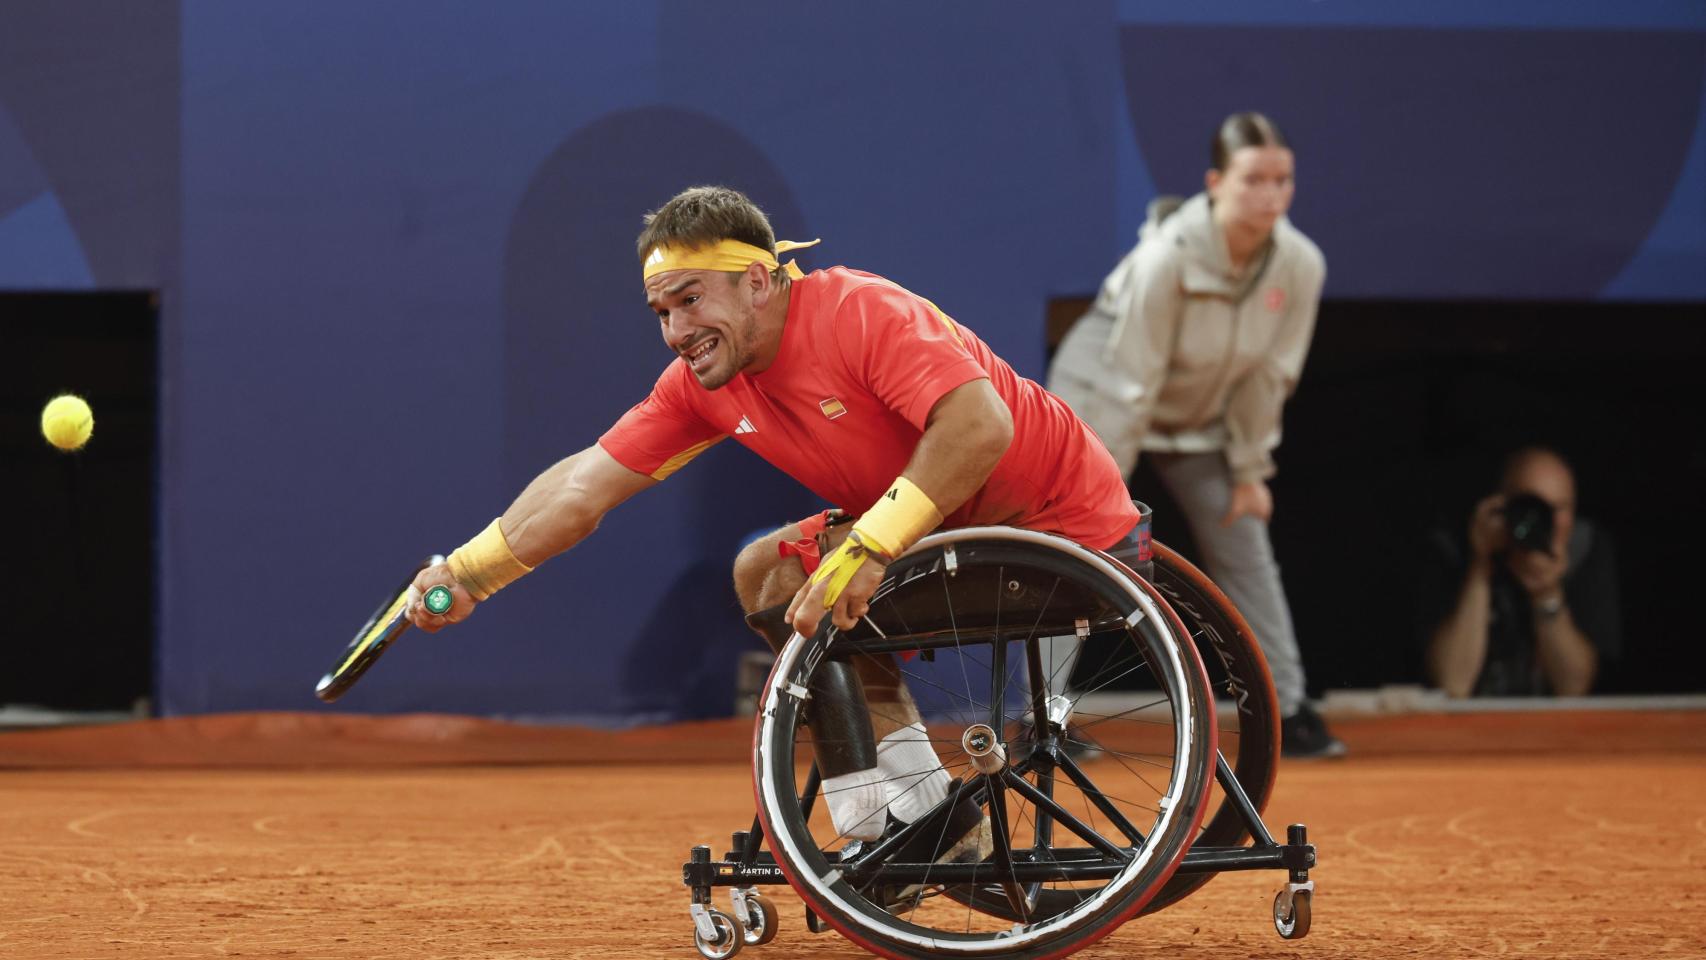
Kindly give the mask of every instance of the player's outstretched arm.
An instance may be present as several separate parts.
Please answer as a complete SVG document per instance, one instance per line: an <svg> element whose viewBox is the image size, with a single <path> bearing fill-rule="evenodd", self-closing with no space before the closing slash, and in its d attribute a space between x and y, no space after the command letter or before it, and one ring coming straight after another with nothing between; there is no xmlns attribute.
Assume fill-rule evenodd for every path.
<svg viewBox="0 0 1706 960"><path fill-rule="evenodd" d="M530 568L576 545L595 529L606 513L635 494L660 482L624 466L596 443L548 468L529 484L500 518L501 527L515 557Z"/></svg>
<svg viewBox="0 0 1706 960"><path fill-rule="evenodd" d="M554 464L533 480L502 516L440 564L426 568L415 578L416 597L438 584L451 588L454 603L441 614L434 614L418 602L411 603L410 620L429 633L467 618L476 604L547 559L574 546L592 532L610 509L659 481L624 466L596 444Z"/></svg>

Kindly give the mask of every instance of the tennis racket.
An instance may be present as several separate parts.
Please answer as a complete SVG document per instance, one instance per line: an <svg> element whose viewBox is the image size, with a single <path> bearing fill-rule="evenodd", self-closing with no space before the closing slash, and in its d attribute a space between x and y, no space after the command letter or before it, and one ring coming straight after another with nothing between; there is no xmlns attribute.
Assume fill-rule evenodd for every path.
<svg viewBox="0 0 1706 960"><path fill-rule="evenodd" d="M407 629L410 623L406 616L414 578L422 570L444 561L442 556L434 555L423 561L395 591L387 596L362 626L331 668L319 681L315 689L316 696L324 702L334 702L352 687L393 641ZM432 613L442 613L451 608L453 597L449 589L441 585L430 588L420 600Z"/></svg>

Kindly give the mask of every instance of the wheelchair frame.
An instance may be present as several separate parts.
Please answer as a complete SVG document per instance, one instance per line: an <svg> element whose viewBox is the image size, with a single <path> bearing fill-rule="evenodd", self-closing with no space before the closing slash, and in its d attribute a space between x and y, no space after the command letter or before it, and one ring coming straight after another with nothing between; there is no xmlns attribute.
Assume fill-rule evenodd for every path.
<svg viewBox="0 0 1706 960"><path fill-rule="evenodd" d="M1290 940L1304 937L1310 928L1313 885L1309 873L1317 858L1304 824L1290 824L1283 844L1268 831L1259 810L1223 753L1213 753L1213 779L1224 793L1223 806L1250 840L1249 844L1215 845L1192 842L1167 876L1202 877L1175 889L1171 878L1157 884L1144 898L1160 901L1149 909L1159 909L1194 891L1210 875L1225 871L1272 869L1287 870L1287 882L1274 899L1272 917L1277 934ZM736 954L742 947L765 944L777 934L778 918L774 905L757 888L789 882L774 854L768 851L762 819L756 816L750 829L734 832L728 852L716 860L709 845L695 846L683 868L683 884L689 888L695 941L702 955L714 960ZM1015 883L1068 880L1105 880L1116 867L1103 860L1059 861L1050 849L1051 862L1020 862L1009 855L1009 876ZM904 880L909 869L941 884L976 883L978 864L882 864L884 878ZM821 780L814 762L797 799L804 815L809 816ZM970 900L954 899L972 909L1011 919L1000 900L977 902L982 891L973 887ZM1259 677L1232 676L1230 685L1266 684L1271 705L1271 684L1258 651L1247 661L1256 664ZM1229 616L1243 631L1220 629L1214 643L1255 643L1233 610ZM1074 764L1053 736L1036 746L1051 751L1049 761L1065 771ZM957 535L963 539L977 531L955 531L924 539L913 552L918 553ZM831 928L807 902L805 924L814 934ZM713 890L730 887L731 914L714 908ZM833 867L843 863L840 852L824 850L821 854ZM883 642L861 643L860 653L884 652ZM1202 611L1192 610L1191 636L1198 637ZM1103 554L1098 555L1135 580L1139 575ZM1194 643L1179 643L1195 661L1202 658ZM895 650L916 648L916 638L891 647ZM1210 602L1231 607L1215 590ZM1160 896L1163 887L1176 893L1171 898ZM1168 550L1169 562L1184 564ZM1218 656L1233 669L1223 650ZM1028 758L1017 767L1023 774ZM956 780L955 795L963 788Z"/></svg>

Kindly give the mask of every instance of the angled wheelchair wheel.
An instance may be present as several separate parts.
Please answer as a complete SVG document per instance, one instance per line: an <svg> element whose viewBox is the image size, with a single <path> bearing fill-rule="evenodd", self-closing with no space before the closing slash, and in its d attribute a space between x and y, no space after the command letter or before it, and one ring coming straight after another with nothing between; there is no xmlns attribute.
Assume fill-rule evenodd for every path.
<svg viewBox="0 0 1706 960"><path fill-rule="evenodd" d="M1231 602L1204 573L1167 546L1155 540L1151 581L1181 618L1192 637L1217 700L1217 737L1222 753L1257 814L1263 811L1272 793L1278 766L1280 747L1280 711L1268 666L1254 632ZM1204 823L1194 844L1215 847L1239 846L1251 837L1244 815L1218 782L1211 786L1205 809ZM1194 892L1217 874L1209 872L1175 876L1145 908L1146 914L1163 908Z"/></svg>
<svg viewBox="0 0 1706 960"><path fill-rule="evenodd" d="M891 566L865 623L844 633L825 628L811 638L797 636L783 649L764 692L755 729L755 787L761 820L779 865L810 910L851 939L886 957L1060 957L1098 939L1141 910L1165 885L1198 832L1217 747L1213 697L1185 626L1155 590L1096 552L1048 534L991 526L932 535ZM814 674L826 662L857 656L904 681L921 711L940 764L953 779L946 799L910 826L893 819L882 840L856 844L837 834L809 773L815 743L803 719ZM1092 633L1116 635L1123 655L1106 665L1107 677L1142 673L1155 687L1141 707L1098 719L1094 754L1068 750L1076 696L1047 667L1046 639ZM973 804L983 823L954 844L944 824L973 822L958 814ZM921 848L949 853L927 862L916 855ZM891 803L906 792L898 782L890 790Z"/></svg>
<svg viewBox="0 0 1706 960"><path fill-rule="evenodd" d="M1216 700L1217 736L1220 751L1256 813L1262 812L1272 792L1279 760L1280 716L1266 660L1252 630L1232 603L1206 575L1171 548L1155 540L1148 579L1180 617L1203 664ZM1071 729L1065 732L1065 749L1076 755L1095 755L1104 719L1122 717L1127 709L1142 708L1152 693L1108 688L1122 685L1119 648L1108 649L1105 645L1078 665L1070 693L1078 705ZM1241 847L1252 836L1245 813L1216 778L1205 799L1204 817L1193 847ZM1177 873L1142 910L1147 915L1177 902L1209 882L1218 872ZM980 908L1016 921L1019 916L986 897L976 901Z"/></svg>

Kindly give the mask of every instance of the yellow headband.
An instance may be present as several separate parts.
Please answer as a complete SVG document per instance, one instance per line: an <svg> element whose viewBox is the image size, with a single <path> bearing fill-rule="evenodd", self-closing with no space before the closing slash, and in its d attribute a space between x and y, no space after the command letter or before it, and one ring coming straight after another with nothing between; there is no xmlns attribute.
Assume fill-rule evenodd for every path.
<svg viewBox="0 0 1706 960"><path fill-rule="evenodd" d="M759 247L731 239L724 239L712 245L693 249L659 246L654 248L644 261L643 278L647 279L664 272L686 269L703 269L727 272L744 272L752 262L760 262L772 271L779 267L778 255L793 250L809 247L821 243L820 238L807 242L777 241L774 254ZM784 265L788 276L793 279L800 279L804 274L793 260Z"/></svg>

